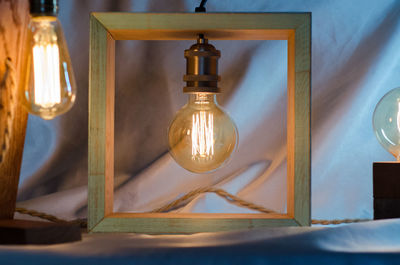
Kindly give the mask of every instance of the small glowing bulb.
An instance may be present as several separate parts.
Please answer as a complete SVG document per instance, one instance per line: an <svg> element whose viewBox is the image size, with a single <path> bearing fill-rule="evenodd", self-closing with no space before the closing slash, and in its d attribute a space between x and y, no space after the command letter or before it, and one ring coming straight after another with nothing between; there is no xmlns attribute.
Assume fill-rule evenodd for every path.
<svg viewBox="0 0 400 265"><path fill-rule="evenodd" d="M189 95L189 102L180 110L177 113L169 128L168 137L170 152L175 161L184 168L192 172L201 173L212 171L222 166L229 158L235 149L238 141L238 134L236 126L229 116L222 109L217 103L215 94L209 93L195 93Z"/></svg>
<svg viewBox="0 0 400 265"><path fill-rule="evenodd" d="M28 64L29 74L29 83L26 87L23 95L24 103L30 113L37 115L45 119L51 119L69 110L72 106L75 100L76 88L73 72L66 44L64 40L62 29L57 17L53 16L33 16L30 21L29 28L30 55Z"/></svg>
<svg viewBox="0 0 400 265"><path fill-rule="evenodd" d="M379 102L376 107L374 111L373 118L373 126L375 134L378 140L383 147L395 157L397 161L400 161L400 87L392 90L385 94Z"/></svg>

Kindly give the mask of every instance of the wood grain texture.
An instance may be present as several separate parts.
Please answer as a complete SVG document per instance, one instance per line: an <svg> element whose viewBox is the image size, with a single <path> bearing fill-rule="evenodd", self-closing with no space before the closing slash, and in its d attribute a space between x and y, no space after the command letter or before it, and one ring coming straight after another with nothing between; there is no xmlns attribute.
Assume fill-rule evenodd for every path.
<svg viewBox="0 0 400 265"><path fill-rule="evenodd" d="M294 218L295 212L295 196L294 198L295 170L294 166L295 164L295 98L296 90L295 82L296 78L295 71L295 54L296 56L295 47L295 32L289 36L287 45L288 49L288 53L287 78L287 148L287 213Z"/></svg>
<svg viewBox="0 0 400 265"><path fill-rule="evenodd" d="M276 216L267 219L263 213L260 219L259 216L252 218L250 216L238 214L215 214L190 214L186 216L179 214L161 214L166 217L162 217L158 214L149 214L148 217L139 217L143 214L128 214L114 214L106 218L96 226L92 232L131 232L155 234L173 234L180 233L187 234L201 232L214 232L221 231L240 230L265 227L290 226L297 226L296 221L287 217L286 215L281 215L282 219Z"/></svg>
<svg viewBox="0 0 400 265"><path fill-rule="evenodd" d="M27 25L29 20L28 1L22 0L20 1L0 1L0 142L1 155L0 160L0 219L12 219L14 215L22 156L25 137L27 118L27 113L20 102L18 93L26 83L26 55L27 51L25 43ZM6 66L7 57L9 60L9 66Z"/></svg>
<svg viewBox="0 0 400 265"><path fill-rule="evenodd" d="M92 13L116 40L129 40L133 39L142 40L179 40L196 39L197 33L203 33L210 39L223 39L227 40L232 39L267 40L287 39L288 31L295 29L304 22L304 13L195 13L110 13Z"/></svg>
<svg viewBox="0 0 400 265"><path fill-rule="evenodd" d="M295 81L294 110L294 199L294 218L301 226L309 226L311 223L311 118L311 29L311 13L305 14L303 23L296 28L295 39Z"/></svg>
<svg viewBox="0 0 400 265"><path fill-rule="evenodd" d="M286 214L272 213L250 213L246 214L238 213L135 213L125 212L121 213L113 213L111 216L115 218L165 218L173 218L180 219L178 218L191 219L196 219L200 218L205 219L211 218L212 219L291 219L291 217Z"/></svg>
<svg viewBox="0 0 400 265"><path fill-rule="evenodd" d="M115 42L106 30L95 18L91 17L90 24L90 42L89 85L89 149L88 157L89 161L88 178L89 195L88 202L88 229L91 229L107 215L112 213L113 209L114 149L114 98L115 90L114 86L115 80Z"/></svg>
<svg viewBox="0 0 400 265"><path fill-rule="evenodd" d="M162 233L187 233L221 231L270 226L310 225L310 199L311 149L310 132L311 60L311 13L270 13L166 14L134 13L93 13L91 17L91 38L89 96L89 232L132 232L157 234ZM275 214L206 214L112 213L112 199L113 187L111 178L113 166L113 142L111 138L113 134L114 82L114 40L172 40L195 39L198 33L205 33L209 39L221 39L288 40L288 127L287 140L288 168L287 215Z"/></svg>

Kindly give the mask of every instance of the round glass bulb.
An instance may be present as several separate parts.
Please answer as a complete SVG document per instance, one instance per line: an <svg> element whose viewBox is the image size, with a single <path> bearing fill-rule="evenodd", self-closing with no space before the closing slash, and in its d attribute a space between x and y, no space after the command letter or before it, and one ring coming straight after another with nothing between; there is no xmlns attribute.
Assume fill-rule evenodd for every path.
<svg viewBox="0 0 400 265"><path fill-rule="evenodd" d="M29 24L28 37L28 41L30 46L28 60L28 83L23 92L23 101L29 112L45 119L51 119L69 110L72 106L75 100L76 92L76 85L67 46L65 42L61 26L57 18L53 16L33 16Z"/></svg>
<svg viewBox="0 0 400 265"><path fill-rule="evenodd" d="M395 157L397 161L400 161L400 86L390 91L384 95L377 105L374 111L373 118L373 128L376 136L380 144L389 152Z"/></svg>
<svg viewBox="0 0 400 265"><path fill-rule="evenodd" d="M235 149L238 141L238 134L236 126L227 113L223 111L216 101L216 94L198 93L193 94L189 94L189 101L183 108L178 111L169 127L168 134L170 153L176 162L184 168L192 172L199 173L203 173L215 170L223 165L231 155Z"/></svg>

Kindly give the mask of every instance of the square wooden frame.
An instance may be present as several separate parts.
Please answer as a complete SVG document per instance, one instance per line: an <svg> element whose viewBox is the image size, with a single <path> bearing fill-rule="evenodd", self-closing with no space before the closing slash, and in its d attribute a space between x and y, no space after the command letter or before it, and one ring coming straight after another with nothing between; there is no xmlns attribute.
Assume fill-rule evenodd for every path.
<svg viewBox="0 0 400 265"><path fill-rule="evenodd" d="M310 143L310 120L311 64L311 13L132 13L92 13L90 22L89 108L88 221L88 232L132 232L157 234L162 233L187 233L221 231L272 226L310 226L310 176L311 172ZM288 52L288 59L287 162L287 214L205 214L199 213L183 214L161 213L113 213L114 145L115 40L195 40L198 33L203 33L211 40L287 40Z"/></svg>

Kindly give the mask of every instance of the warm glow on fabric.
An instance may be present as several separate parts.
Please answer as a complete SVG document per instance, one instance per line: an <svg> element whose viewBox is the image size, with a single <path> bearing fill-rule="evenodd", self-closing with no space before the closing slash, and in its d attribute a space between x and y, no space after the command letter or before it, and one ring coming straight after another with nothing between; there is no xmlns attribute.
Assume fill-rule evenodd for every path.
<svg viewBox="0 0 400 265"><path fill-rule="evenodd" d="M209 112L207 116L206 111L201 111L192 115L192 135L191 133L192 138L192 159L196 159L197 155L203 158L211 159L214 154L214 141L213 114Z"/></svg>
<svg viewBox="0 0 400 265"><path fill-rule="evenodd" d="M33 47L34 77L34 98L35 104L40 105L44 107L50 107L55 105L61 103L60 73L59 64L59 49L57 44L48 44L42 45L40 44Z"/></svg>

